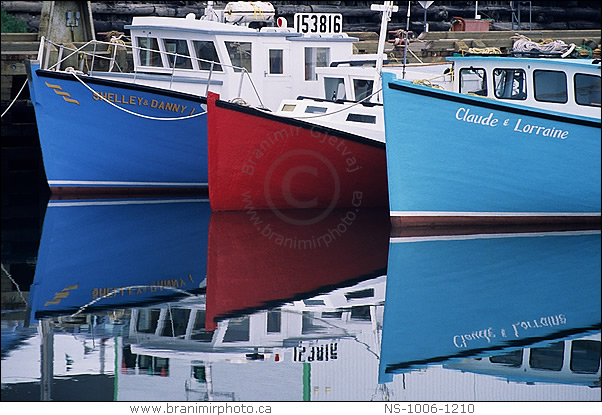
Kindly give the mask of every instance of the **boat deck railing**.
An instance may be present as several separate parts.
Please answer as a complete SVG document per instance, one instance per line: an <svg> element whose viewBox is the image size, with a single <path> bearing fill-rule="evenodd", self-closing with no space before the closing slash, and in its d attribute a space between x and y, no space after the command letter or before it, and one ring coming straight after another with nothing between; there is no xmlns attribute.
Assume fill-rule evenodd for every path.
<svg viewBox="0 0 602 415"><path fill-rule="evenodd" d="M188 59L196 62L198 67L209 64L209 70L197 70L191 69L187 70L188 76L197 77L207 84L206 95L214 77L215 68L222 67L229 68L236 73L240 73L238 92L240 98L245 79L249 82L261 104L261 97L248 70L244 67L237 66L177 53L146 48L129 44L116 37L108 41L91 40L77 47L73 44L58 44L42 36L40 42L37 59L40 63L40 68L45 70L60 71L70 68L86 74L93 74L95 65L100 69L96 72L115 73L129 73L133 74L132 82L136 83L136 75L142 72L134 63L133 55L144 51L149 53L166 54L174 65L168 68L164 66L143 69L145 74L152 73L164 75L170 73L170 88L172 87L175 77L183 73L175 66L179 59Z"/></svg>

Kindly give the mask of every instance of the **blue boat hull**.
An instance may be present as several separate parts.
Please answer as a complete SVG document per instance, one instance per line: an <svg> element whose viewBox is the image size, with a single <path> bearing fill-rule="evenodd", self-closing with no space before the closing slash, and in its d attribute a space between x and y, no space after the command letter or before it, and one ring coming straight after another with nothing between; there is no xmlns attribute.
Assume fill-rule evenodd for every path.
<svg viewBox="0 0 602 415"><path fill-rule="evenodd" d="M533 109L480 97L457 94L413 84L393 78L392 74L383 74L383 84L390 211L393 218L401 218L397 223L411 223L434 224L472 219L493 223L510 222L512 218L528 221L538 218L542 221L561 218L568 220L591 218L599 223L601 206L601 160L600 121L591 118L575 117Z"/></svg>
<svg viewBox="0 0 602 415"><path fill-rule="evenodd" d="M591 231L392 238L390 243L379 377L381 382L390 382L394 375L430 365L447 363L470 357L498 355L513 350L537 344L541 345L600 329L601 321L600 231Z"/></svg>
<svg viewBox="0 0 602 415"><path fill-rule="evenodd" d="M207 130L205 98L122 82L109 81L82 75L78 76L86 85L70 74L40 70L38 62L28 62L28 81L36 118L45 171L49 186L54 192L67 191L75 192L117 190L206 189L208 181L207 168ZM96 92L111 103L102 99L92 91Z"/></svg>
<svg viewBox="0 0 602 415"><path fill-rule="evenodd" d="M67 315L78 312L89 312L100 309L111 309L136 306L186 295L191 292L204 291L207 271L207 244L210 210L208 200L195 198L145 199L126 199L67 201L50 201L45 216L33 283L30 290L31 319L38 319L51 315Z"/></svg>

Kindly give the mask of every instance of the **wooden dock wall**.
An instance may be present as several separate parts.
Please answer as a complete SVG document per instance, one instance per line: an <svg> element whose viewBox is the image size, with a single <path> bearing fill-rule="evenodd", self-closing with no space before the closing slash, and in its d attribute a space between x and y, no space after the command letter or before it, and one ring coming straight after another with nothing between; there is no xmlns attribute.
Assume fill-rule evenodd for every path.
<svg viewBox="0 0 602 415"><path fill-rule="evenodd" d="M531 21L531 30L563 30L600 29L601 11L597 1L542 1L532 3L531 8L523 4L520 11L522 30L528 30ZM92 1L91 5L96 31L103 32L113 30L124 31L123 27L131 22L133 16L147 15L184 17L187 13L194 13L198 16L202 15L206 1L139 1L135 2L117 1ZM300 12L322 12L343 14L344 21L343 31L366 32L378 31L380 26L380 14L370 10L371 1L272 1L278 16L286 17L291 24L293 14ZM450 31L454 17L475 18L475 1L437 1L427 9L427 20L432 31ZM518 8L511 9L509 1L479 1L477 11L481 18L492 20L491 30L512 30L513 17L518 17ZM31 32L39 29L42 1L1 1L4 10L27 22ZM424 9L415 2L411 2L411 30L418 34L423 31ZM406 13L408 1L396 1L400 11L393 14L389 29L394 30L406 27ZM228 2L222 1L215 1L215 8L222 8Z"/></svg>

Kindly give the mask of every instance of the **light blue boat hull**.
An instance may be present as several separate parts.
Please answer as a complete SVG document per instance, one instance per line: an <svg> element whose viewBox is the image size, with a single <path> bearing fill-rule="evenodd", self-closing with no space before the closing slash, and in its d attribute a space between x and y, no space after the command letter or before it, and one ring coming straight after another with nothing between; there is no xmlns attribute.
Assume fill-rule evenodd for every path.
<svg viewBox="0 0 602 415"><path fill-rule="evenodd" d="M554 341L600 329L601 321L600 231L592 231L402 238L392 238L390 242L379 378L382 383L391 381L394 374L406 372L433 364L443 364L469 357L499 355L511 350Z"/></svg>
<svg viewBox="0 0 602 415"><path fill-rule="evenodd" d="M30 290L31 317L35 320L51 315L68 315L80 311L85 313L100 309L111 309L128 307L180 297L190 292L204 291L207 272L207 247L210 207L206 199L122 199L104 200L50 201L45 216L33 283Z"/></svg>
<svg viewBox="0 0 602 415"><path fill-rule="evenodd" d="M153 118L175 118L205 113L204 98L121 82L109 81L78 75L89 86L115 105L110 104L98 98L93 92L71 75L40 70L38 62L28 62L28 79L31 96L35 111L44 166L49 187L55 191L74 191L99 190L111 188L152 190L169 188L188 189L206 188L208 183L207 162L207 128L206 115L176 120L157 120Z"/></svg>
<svg viewBox="0 0 602 415"><path fill-rule="evenodd" d="M480 97L457 94L417 85L393 78L392 74L383 74L383 84L389 195L391 215L409 219L413 217L558 217L592 216L599 221L601 206L601 158L600 121L589 118L575 117L538 110Z"/></svg>

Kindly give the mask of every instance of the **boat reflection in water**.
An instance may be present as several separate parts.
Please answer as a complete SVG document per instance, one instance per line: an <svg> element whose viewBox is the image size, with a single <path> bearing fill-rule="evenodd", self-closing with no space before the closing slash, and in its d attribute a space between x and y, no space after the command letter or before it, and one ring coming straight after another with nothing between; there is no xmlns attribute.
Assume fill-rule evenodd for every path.
<svg viewBox="0 0 602 415"><path fill-rule="evenodd" d="M581 383L600 387L600 230L587 231L569 231L423 236L406 236L402 234L391 238L390 243L379 380L384 383L392 381L395 374L404 373L431 365L439 365L479 373L487 373L525 382ZM571 343L563 342L598 332L598 336Z"/></svg>
<svg viewBox="0 0 602 415"><path fill-rule="evenodd" d="M226 400L261 401L582 400L600 400L600 231L481 235L392 237L388 211L336 209L324 216L312 211L254 211L210 213L206 200L177 199L173 200L138 200L52 201L48 207L31 298L31 314L39 329L33 332L24 322L3 320L2 334L22 335L20 342L3 343L2 400L31 400L37 392L42 400L196 401ZM543 381L555 384L526 386Z"/></svg>
<svg viewBox="0 0 602 415"><path fill-rule="evenodd" d="M320 387L319 383L332 384L332 370L343 383L357 370L358 360L370 369L370 385L376 385L378 339L375 323L382 320L388 242L390 222L385 212L368 209L355 213L337 209L314 223L309 218L310 212L287 212L287 219L273 212L222 212L211 215L206 302L200 298L133 310L130 322L129 337L123 340L122 370L119 374L120 400L134 399L132 392L140 389L141 381L149 388L168 390L172 398L186 400L288 400L339 399L345 397L343 389ZM172 381L164 376L148 378L149 362L154 364L153 373L172 376Z"/></svg>
<svg viewBox="0 0 602 415"><path fill-rule="evenodd" d="M340 286L350 286L359 281L386 274L388 239L390 224L385 209L335 209L323 218L318 211L288 211L284 217L281 212L255 211L251 214L234 212L214 212L211 220L209 238L207 293L208 314L207 325L212 328L219 318L234 316L241 313L275 306L291 300L305 299L319 293L326 293Z"/></svg>
<svg viewBox="0 0 602 415"><path fill-rule="evenodd" d="M37 319L52 315L66 315L74 312L135 306L151 301L162 301L191 292L204 291L206 277L207 239L210 209L207 199L173 199L68 200L50 200L45 215L36 268L30 297L31 317Z"/></svg>

